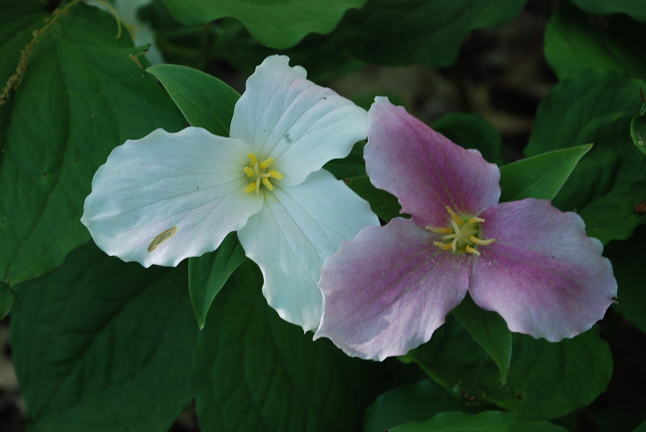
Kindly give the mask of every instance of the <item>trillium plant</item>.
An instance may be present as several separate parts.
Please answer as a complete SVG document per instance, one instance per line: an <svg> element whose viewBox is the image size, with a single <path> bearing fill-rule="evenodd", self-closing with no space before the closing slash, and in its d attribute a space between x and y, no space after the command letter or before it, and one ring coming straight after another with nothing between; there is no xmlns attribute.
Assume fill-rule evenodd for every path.
<svg viewBox="0 0 646 432"><path fill-rule="evenodd" d="M0 9L0 432L434 432L439 431L646 432L646 338L646 292L643 281L646 255L646 0L459 0L1 0Z"/></svg>
<svg viewBox="0 0 646 432"><path fill-rule="evenodd" d="M364 228L354 240L343 243L339 251L325 261L320 283L325 299L324 319L316 335L327 337L350 355L381 360L389 356L401 355L429 340L450 310L457 306L468 292L476 303L484 309L497 312L504 318L510 330L553 341L573 337L587 330L603 316L615 297L617 289L610 262L602 256L602 243L586 235L584 223L576 213L558 211L546 200L527 199L500 204L500 171L495 164L487 163L478 151L463 149L383 98L378 98L370 109L368 140L365 150L366 168L372 183L396 196L408 218L394 218L385 226Z"/></svg>
<svg viewBox="0 0 646 432"><path fill-rule="evenodd" d="M86 199L82 221L88 229L97 245L107 253L127 261L135 261L147 267L151 265L175 266L184 259L215 250L230 232L235 230L247 256L259 265L264 277L263 292L269 304L286 320L313 331L318 327L322 310L322 296L317 286L323 259L336 251L341 241L351 239L362 226L379 224L368 204L321 167L330 160L347 156L355 142L366 138L366 112L329 89L318 86L307 80L303 67L290 67L286 56L271 56L266 59L247 80L246 90L235 106L229 137L216 136L201 128L189 127L177 133L156 130L142 139L129 141L116 148L94 176L91 193Z"/></svg>

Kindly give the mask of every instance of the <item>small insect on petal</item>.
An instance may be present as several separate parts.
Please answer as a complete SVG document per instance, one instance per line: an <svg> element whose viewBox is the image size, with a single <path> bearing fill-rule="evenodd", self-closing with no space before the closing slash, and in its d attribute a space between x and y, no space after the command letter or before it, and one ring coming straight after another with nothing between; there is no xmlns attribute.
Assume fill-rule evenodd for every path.
<svg viewBox="0 0 646 432"><path fill-rule="evenodd" d="M175 226L163 231L159 234L152 240L147 249L150 253L160 246L160 244L169 239L175 235L177 231L177 226Z"/></svg>

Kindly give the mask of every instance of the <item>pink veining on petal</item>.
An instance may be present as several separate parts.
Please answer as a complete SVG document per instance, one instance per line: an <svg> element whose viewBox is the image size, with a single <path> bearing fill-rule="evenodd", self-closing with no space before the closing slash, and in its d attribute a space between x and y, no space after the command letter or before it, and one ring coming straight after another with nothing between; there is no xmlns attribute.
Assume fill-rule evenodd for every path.
<svg viewBox="0 0 646 432"><path fill-rule="evenodd" d="M481 215L486 221L481 226L481 238L496 238L495 243L480 248L481 256L474 261L470 292L475 302L484 309L496 311L504 318L511 330L554 341L572 337L585 331L602 318L616 295L617 287L610 262L601 255L601 244L595 239L586 236L583 221L577 214L558 210L545 200L526 199L521 201L503 203L490 208Z"/></svg>
<svg viewBox="0 0 646 432"><path fill-rule="evenodd" d="M444 206L449 206L458 213L476 215L498 202L500 195L500 171L496 165L486 162L478 152L465 150L406 112L404 108L392 105L386 98L377 98L369 112L368 144L365 149L365 156L367 171L374 185L397 196L402 206L402 212L411 214L415 222L422 226L447 226L450 219Z"/></svg>
<svg viewBox="0 0 646 432"><path fill-rule="evenodd" d="M338 252L324 262L319 286L324 294L324 315L316 337L328 337L349 355L378 360L391 356L402 355L430 339L434 331L444 322L446 314L462 300L468 288L470 268L467 256L450 254L432 245L437 236L419 227L411 219L395 218L383 227L365 227L352 241L343 243Z"/></svg>

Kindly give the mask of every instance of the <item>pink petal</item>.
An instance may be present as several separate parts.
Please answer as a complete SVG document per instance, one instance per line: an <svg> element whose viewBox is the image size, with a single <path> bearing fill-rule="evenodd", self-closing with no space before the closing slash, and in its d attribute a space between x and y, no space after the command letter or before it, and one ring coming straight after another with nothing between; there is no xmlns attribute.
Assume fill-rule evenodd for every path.
<svg viewBox="0 0 646 432"><path fill-rule="evenodd" d="M481 256L476 259L469 289L474 301L484 309L496 311L504 318L511 330L554 341L572 337L585 331L602 318L616 295L617 287L609 260L602 257L602 247L600 241L586 236L584 223L576 213L559 211L546 200L527 199L497 205L490 208L481 215L486 221L481 225L480 238L496 238L495 244L479 247Z"/></svg>
<svg viewBox="0 0 646 432"><path fill-rule="evenodd" d="M374 185L397 196L402 206L402 212L412 214L414 221L422 226L429 225L439 227L448 225L450 218L444 206L449 206L455 211L462 214L476 215L498 202L500 195L500 171L496 165L486 162L477 151L463 149L412 116L403 108L392 105L386 98L376 98L369 112L368 144L365 149L366 170Z"/></svg>
<svg viewBox="0 0 646 432"><path fill-rule="evenodd" d="M365 227L352 241L343 243L337 253L324 261L319 285L324 295L324 314L316 337L328 337L349 355L381 360L389 356L403 355L413 348L429 340L434 331L444 322L446 314L462 300L467 290L471 268L469 258L440 250L431 243L438 237L419 227L409 219L395 218L383 227Z"/></svg>

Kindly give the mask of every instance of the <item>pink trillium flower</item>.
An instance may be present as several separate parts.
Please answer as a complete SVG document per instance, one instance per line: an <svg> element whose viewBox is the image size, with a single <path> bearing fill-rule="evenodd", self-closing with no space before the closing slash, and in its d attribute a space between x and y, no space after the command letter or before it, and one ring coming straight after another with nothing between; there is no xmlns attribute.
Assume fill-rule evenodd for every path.
<svg viewBox="0 0 646 432"><path fill-rule="evenodd" d="M502 315L510 330L555 342L582 333L603 317L616 294L617 287L610 262L602 256L602 245L598 240L586 236L584 223L578 214L556 210L548 200L530 199L500 203L500 171L496 165L486 162L478 151L463 149L384 98L377 98L369 113L368 143L365 149L366 170L374 185L393 194L399 199L403 212L412 215L411 219L395 218L385 225L363 228L352 241L343 243L338 251L324 262L319 286L324 294L324 315L316 336L329 338L349 355L381 360L390 356L402 355L430 339L434 331L443 323L448 312L460 303L468 291L477 305Z"/></svg>

